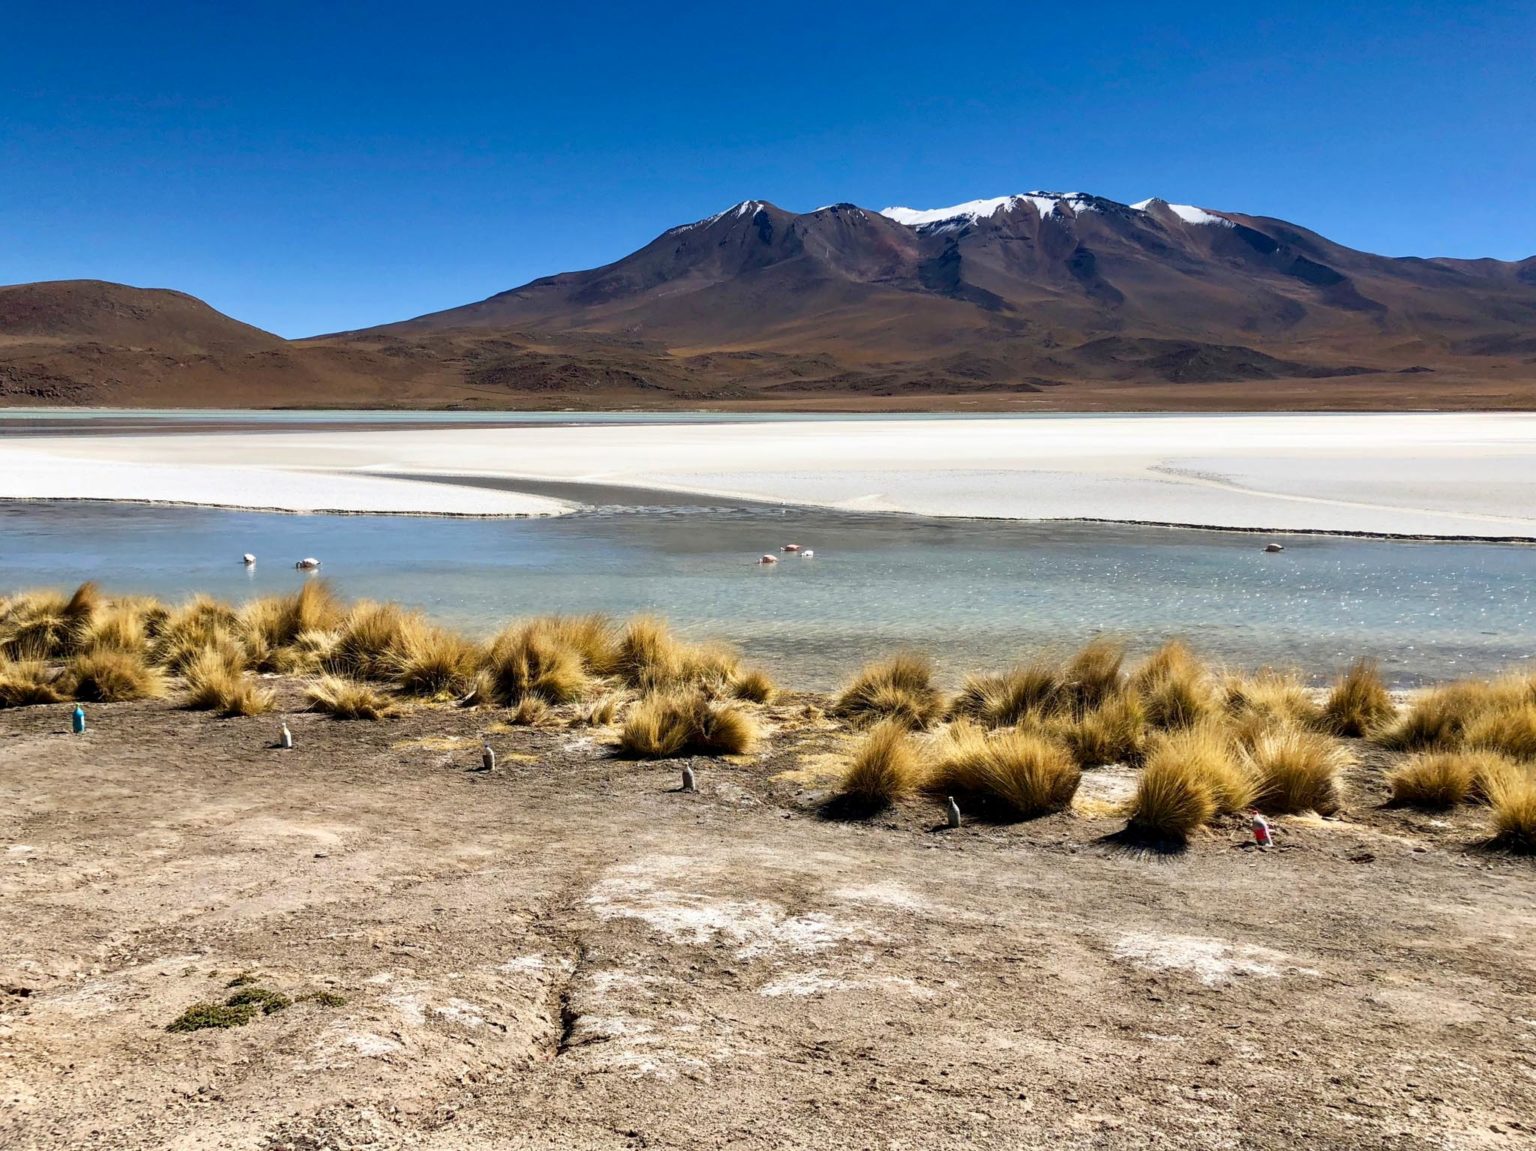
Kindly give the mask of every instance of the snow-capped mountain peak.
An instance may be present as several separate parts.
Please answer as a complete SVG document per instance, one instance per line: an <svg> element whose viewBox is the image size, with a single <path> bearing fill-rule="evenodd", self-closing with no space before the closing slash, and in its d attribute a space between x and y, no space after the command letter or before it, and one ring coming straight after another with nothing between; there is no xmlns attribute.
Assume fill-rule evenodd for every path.
<svg viewBox="0 0 1536 1151"><path fill-rule="evenodd" d="M991 217L1000 211L1012 211L1026 202L1033 204L1043 219L1052 215L1060 204L1069 207L1074 215L1087 211L1101 210L1101 205L1146 212L1153 204L1163 204L1185 223L1232 226L1230 221L1203 209L1190 205L1171 204L1157 199L1149 199L1127 206L1079 192L1063 193L1035 191L1029 193L976 200L937 209L916 209L905 207L887 207L880 213L898 223L928 232L945 231L966 226Z"/></svg>

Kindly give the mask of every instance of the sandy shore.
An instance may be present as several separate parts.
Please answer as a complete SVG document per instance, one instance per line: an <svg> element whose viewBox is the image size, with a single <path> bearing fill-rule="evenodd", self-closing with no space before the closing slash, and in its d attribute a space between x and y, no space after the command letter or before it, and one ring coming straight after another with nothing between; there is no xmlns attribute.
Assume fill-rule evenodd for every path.
<svg viewBox="0 0 1536 1151"><path fill-rule="evenodd" d="M313 510L510 514L558 511L560 502L510 490L412 482L388 477L461 475L624 486L853 509L1025 519L1095 519L1251 529L1536 539L1536 414L1413 413L1405 414L927 419L872 420L849 417L816 422L322 431L174 435L42 436L0 443L0 498L118 498Z"/></svg>
<svg viewBox="0 0 1536 1151"><path fill-rule="evenodd" d="M1281 850L1244 851L1245 821L1225 820L1179 857L1144 856L1117 846L1115 804L1134 779L1116 768L1090 772L1071 811L1027 823L934 832L936 804L913 801L865 825L816 817L848 739L794 704L768 711L769 740L755 757L696 761L700 792L678 794L679 762L640 765L611 758L611 729L489 727L502 762L492 775L475 774L486 713L425 707L375 725L289 712L296 748L272 750L275 716L223 721L165 703L94 705L89 733L71 738L62 706L0 710L0 1146L45 1149L370 1149L374 1151L917 1148L1099 1149L1510 1148L1529 1146L1536 1105L1536 941L1531 864L1475 850L1487 813L1469 805L1440 818L1382 806L1381 760L1364 748L1339 818L1280 817ZM169 1034L165 1026L195 1002L223 1000L241 976L291 997L330 993L231 1029Z"/></svg>

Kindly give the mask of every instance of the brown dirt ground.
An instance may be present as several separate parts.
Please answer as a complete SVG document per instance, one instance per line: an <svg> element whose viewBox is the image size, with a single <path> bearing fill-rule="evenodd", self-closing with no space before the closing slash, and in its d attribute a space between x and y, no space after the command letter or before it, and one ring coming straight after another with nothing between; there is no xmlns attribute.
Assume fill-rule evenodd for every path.
<svg viewBox="0 0 1536 1151"><path fill-rule="evenodd" d="M1282 819L1279 850L1250 851L1235 821L1170 857L1119 847L1114 803L1131 778L1115 770L1090 773L1073 812L1029 823L936 832L937 808L917 803L860 825L817 817L844 734L804 711L803 699L773 709L765 748L750 760L695 760L701 792L676 792L679 763L635 764L611 758L611 731L571 727L492 730L502 761L492 776L472 772L488 713L428 707L376 724L292 714L296 749L272 749L275 718L221 720L161 703L93 707L87 735L66 735L68 705L0 711L0 1148L318 1149L733 1148L1506 1148L1536 1146L1536 865L1475 849L1487 815L1471 808L1443 819L1382 808L1381 760L1364 756L1339 819ZM289 994L324 988L346 997L341 1007L302 1003L234 1029L168 1034L165 1025L194 1002L220 998L239 972Z"/></svg>

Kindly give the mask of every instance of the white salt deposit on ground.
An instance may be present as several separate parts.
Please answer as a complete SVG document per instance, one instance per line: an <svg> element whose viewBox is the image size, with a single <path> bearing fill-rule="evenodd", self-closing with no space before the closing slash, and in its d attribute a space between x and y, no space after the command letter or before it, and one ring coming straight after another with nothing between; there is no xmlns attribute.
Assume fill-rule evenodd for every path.
<svg viewBox="0 0 1536 1151"><path fill-rule="evenodd" d="M1279 978L1284 974L1317 974L1314 970L1294 965L1286 955L1266 948L1232 943L1219 939L1169 935L1133 934L1122 937L1114 943L1113 953L1116 958L1146 971L1187 971L1207 987L1223 986L1238 977Z"/></svg>
<svg viewBox="0 0 1536 1151"><path fill-rule="evenodd" d="M1330 414L1124 416L879 420L848 417L807 422L544 426L121 436L47 436L0 444L0 498L117 498L292 509L507 514L558 511L565 505L539 497L445 484L410 483L370 473L457 475L607 484L843 508L1024 519L1078 518L1277 530L1536 538L1536 415L1521 413Z"/></svg>

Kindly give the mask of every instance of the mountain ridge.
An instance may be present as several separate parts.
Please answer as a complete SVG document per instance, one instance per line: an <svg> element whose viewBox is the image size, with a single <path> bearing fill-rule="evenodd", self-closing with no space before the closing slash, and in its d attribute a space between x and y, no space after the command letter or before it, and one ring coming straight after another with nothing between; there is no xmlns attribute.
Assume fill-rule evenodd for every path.
<svg viewBox="0 0 1536 1151"><path fill-rule="evenodd" d="M743 200L701 220L668 228L638 250L600 267L545 276L464 305L374 327L289 341L239 323L211 324L200 301L174 293L132 306L97 287L36 285L0 289L0 402L22 402L46 380L64 403L76 395L155 396L160 403L197 388L240 392L251 407L292 402L294 394L332 402L485 406L758 404L785 406L1189 407L1536 406L1536 257L1524 261L1380 256L1351 249L1285 220L1152 199L1126 204L1089 194L1035 191L931 209L834 204L796 214L765 200Z"/></svg>

